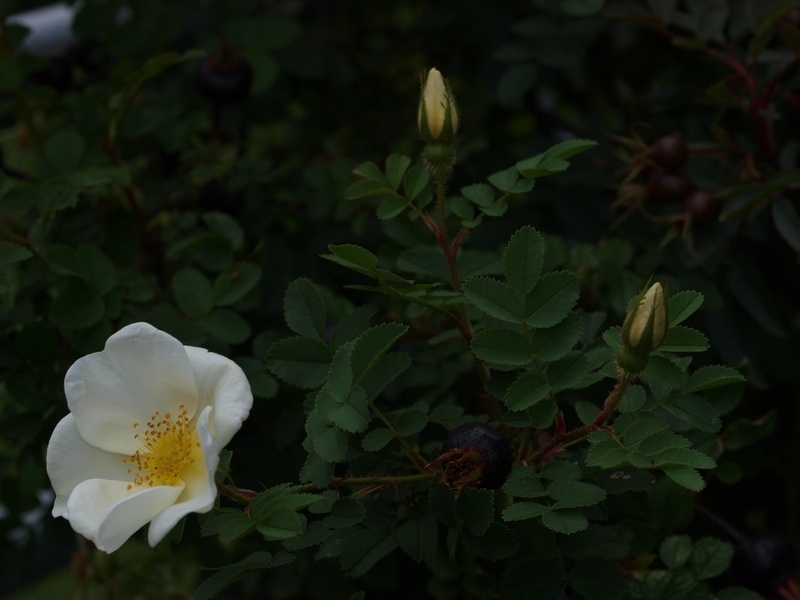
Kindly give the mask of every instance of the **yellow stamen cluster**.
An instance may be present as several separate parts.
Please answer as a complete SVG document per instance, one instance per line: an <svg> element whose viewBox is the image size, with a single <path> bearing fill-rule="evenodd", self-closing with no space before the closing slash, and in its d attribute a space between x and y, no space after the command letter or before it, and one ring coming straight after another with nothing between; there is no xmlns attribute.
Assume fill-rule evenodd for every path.
<svg viewBox="0 0 800 600"><path fill-rule="evenodd" d="M188 412L182 404L179 408L180 412L174 419L171 413L161 414L159 410L154 413L143 431L139 423L134 423L133 427L138 432L133 436L143 446L132 455L123 461L132 465L127 472L133 474L133 483L127 486L129 490L134 486L152 486L173 485L189 465L195 461L200 445L195 426L189 426Z"/></svg>

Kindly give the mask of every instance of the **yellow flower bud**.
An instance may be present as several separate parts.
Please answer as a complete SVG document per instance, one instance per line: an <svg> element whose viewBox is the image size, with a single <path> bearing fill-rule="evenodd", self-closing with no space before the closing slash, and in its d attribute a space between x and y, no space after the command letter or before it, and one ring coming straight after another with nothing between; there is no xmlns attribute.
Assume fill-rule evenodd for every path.
<svg viewBox="0 0 800 600"><path fill-rule="evenodd" d="M668 323L667 306L662 285L656 282L636 299L623 324L621 334L622 348L618 356L618 362L623 369L633 373L640 372L646 365L649 353L659 347L663 342L669 329Z"/></svg>
<svg viewBox="0 0 800 600"><path fill-rule="evenodd" d="M458 113L454 98L447 83L436 68L432 68L429 72L423 86L418 109L418 125L422 138L427 142L449 142L458 130Z"/></svg>

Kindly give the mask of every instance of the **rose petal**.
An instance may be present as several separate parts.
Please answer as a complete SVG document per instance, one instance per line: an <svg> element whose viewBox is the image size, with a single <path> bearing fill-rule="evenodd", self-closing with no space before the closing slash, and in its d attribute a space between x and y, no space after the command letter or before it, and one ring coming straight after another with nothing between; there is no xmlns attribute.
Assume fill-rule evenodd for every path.
<svg viewBox="0 0 800 600"><path fill-rule="evenodd" d="M152 547L162 540L184 516L192 512L199 513L206 513L213 507L217 494L217 490L215 482L215 474L219 461L219 450L216 446L209 428L209 418L213 408L209 406L204 409L199 418L196 426L204 457L203 461L196 460L182 475L185 487L175 504L169 507L153 518L148 531L148 543Z"/></svg>
<svg viewBox="0 0 800 600"><path fill-rule="evenodd" d="M253 402L253 397L248 380L241 368L230 359L201 348L187 346L186 348L194 373L197 387L199 407L208 406L214 407L211 431L217 447L223 449L240 428L243 421L247 418Z"/></svg>
<svg viewBox="0 0 800 600"><path fill-rule="evenodd" d="M127 489L128 482L92 479L83 482L75 487L68 501L69 520L74 530L93 541L99 549L110 553L119 548L128 538L160 512L171 505L181 494L184 486L160 486L149 488L134 487L131 491Z"/></svg>
<svg viewBox="0 0 800 600"><path fill-rule="evenodd" d="M57 517L61 516L68 517L67 503L69 496L77 485L86 480L95 478L122 481L128 483L132 482L132 475L127 472L131 465L124 462L125 456L104 451L87 444L79 434L73 415L69 414L60 421L54 430L47 447L46 468L56 495L53 516Z"/></svg>
<svg viewBox="0 0 800 600"><path fill-rule="evenodd" d="M124 328L109 338L103 351L85 356L71 366L65 377L65 390L69 406L81 435L90 444L107 451L130 455L137 449L138 444L134 437L133 423L147 423L155 411L177 413L182 404L192 418L197 408L197 390L190 362L184 347L178 340L146 323L135 323Z"/></svg>

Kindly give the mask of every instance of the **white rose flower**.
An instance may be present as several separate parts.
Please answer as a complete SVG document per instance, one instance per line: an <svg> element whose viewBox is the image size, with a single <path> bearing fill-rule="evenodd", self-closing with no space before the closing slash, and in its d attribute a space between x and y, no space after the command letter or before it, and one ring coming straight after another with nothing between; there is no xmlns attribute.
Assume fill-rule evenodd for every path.
<svg viewBox="0 0 800 600"><path fill-rule="evenodd" d="M74 530L94 542L99 549L112 553L149 521L148 543L154 547L187 513L210 511L217 495L215 476L220 454L249 414L254 399L247 378L233 361L204 349L182 345L178 340L146 323L134 323L108 338L104 350L81 358L70 367L65 378L65 391L70 413L57 424L47 448L46 468L56 494L53 516L67 518Z"/></svg>

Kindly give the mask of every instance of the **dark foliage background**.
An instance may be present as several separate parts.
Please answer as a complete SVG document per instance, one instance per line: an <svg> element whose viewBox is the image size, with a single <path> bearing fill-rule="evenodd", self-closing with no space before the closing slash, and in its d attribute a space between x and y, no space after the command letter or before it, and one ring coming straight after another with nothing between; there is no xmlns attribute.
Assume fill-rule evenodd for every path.
<svg viewBox="0 0 800 600"><path fill-rule="evenodd" d="M621 322L628 302L653 272L675 290L698 289L707 299L690 324L708 335L711 347L695 364L725 363L743 370L749 381L723 435L734 442L697 501L746 533L781 530L797 543L800 532L800 407L797 361L800 356L800 219L797 214L800 114L800 6L796 2L539 0L507 2L378 2L87 0L73 6L75 41L44 57L18 50L25 28L4 24L0 41L0 427L0 536L3 540L0 591L16 598L54 597L44 588L25 596L47 573L62 568L56 585L82 586L86 597L191 597L203 567L234 562L241 556L211 540L150 549L135 543L108 557L77 547L67 521L51 519L43 457L48 438L66 409L62 387L65 370L80 356L101 349L109 334L128 323L143 319L183 340L235 358L251 378L257 405L231 446L237 486L254 489L296 480L303 463L303 391L278 382L262 360L272 342L288 333L283 320L283 290L299 276L319 284L329 313L340 317L369 297L348 287L352 275L319 258L331 244L358 243L387 261L425 238L405 220L377 221L371 199L344 200L353 167L395 153L420 156L416 117L420 74L435 65L449 78L458 99L462 125L456 144L458 163L448 185L453 192L570 137L595 139L600 145L575 161L566 174L538 181L533 192L512 198L503 219L486 220L470 237L470 249L496 252L521 225L531 224L551 237L562 262L581 282L580 308L607 313L609 324ZM294 564L242 581L234 597L345 598L363 588L390 598L433 595L424 568L399 552L386 564L355 580L343 577L337 562L304 555ZM225 38L254 68L253 89L242 101L218 106L200 95L194 81L207 52L216 52ZM412 390L388 389L389 402L410 403L409 395L466 398L475 384L450 355L435 363ZM683 179L676 194L659 195L663 177L648 150L659 139L677 132L688 142L688 155L675 170ZM183 294L180 273L200 273L214 291L214 308L194 310ZM709 519L689 516L674 523L692 536L723 535ZM699 216L684 200L696 188L713 195L711 217ZM2 19L44 3L1 2ZM404 309L388 299L369 298L388 318ZM199 541L198 525L189 519L183 540ZM237 268L245 279L226 284Z"/></svg>

